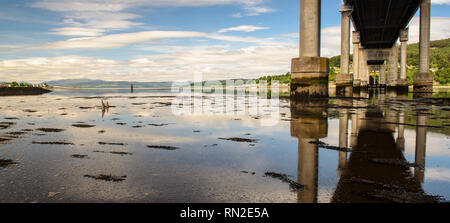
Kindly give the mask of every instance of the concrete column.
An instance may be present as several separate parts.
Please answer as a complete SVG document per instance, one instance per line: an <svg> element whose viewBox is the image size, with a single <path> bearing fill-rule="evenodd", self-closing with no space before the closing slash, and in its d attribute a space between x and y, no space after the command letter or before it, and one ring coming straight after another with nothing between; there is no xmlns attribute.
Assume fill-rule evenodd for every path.
<svg viewBox="0 0 450 223"><path fill-rule="evenodd" d="M399 37L401 44L401 53L400 57L401 57L400 65L401 69L400 74L400 79L399 79L397 84L399 88L403 88L400 90L408 90L407 69L407 42L409 38L409 30L407 27L406 29L400 30L400 37Z"/></svg>
<svg viewBox="0 0 450 223"><path fill-rule="evenodd" d="M396 43L392 48L389 55L388 62L388 73L387 86L390 87L395 87L397 86L398 74L398 47Z"/></svg>
<svg viewBox="0 0 450 223"><path fill-rule="evenodd" d="M419 73L415 74L414 79L414 92L432 92L433 79L433 75L429 72L430 64L430 38L431 4L431 0L422 0L420 7L420 25L419 48Z"/></svg>
<svg viewBox="0 0 450 223"><path fill-rule="evenodd" d="M359 68L360 86L363 87L367 87L369 83L369 74L367 62L367 54L366 50L360 48L359 51Z"/></svg>
<svg viewBox="0 0 450 223"><path fill-rule="evenodd" d="M427 116L425 115L421 115L419 114L417 118L416 136L416 140L415 163L418 166L415 169L414 174L417 180L422 183L424 182L425 159L426 157L426 142L427 130L425 126L427 125Z"/></svg>
<svg viewBox="0 0 450 223"><path fill-rule="evenodd" d="M344 4L340 7L341 17L341 47L340 70L340 74L337 75L336 79L336 83L337 87L349 86L353 86L353 79L350 73L349 64L350 66L350 19L352 11L352 7Z"/></svg>
<svg viewBox="0 0 450 223"><path fill-rule="evenodd" d="M292 59L291 74L291 97L295 98L314 97L323 97L328 95L329 58L320 58L320 34L321 0L300 0L300 46L299 53L300 57Z"/></svg>
<svg viewBox="0 0 450 223"><path fill-rule="evenodd" d="M309 142L317 140L312 138L306 139L299 139L298 150L298 183L304 185L305 185L305 189L297 193L299 203L317 203L318 185L318 146Z"/></svg>
<svg viewBox="0 0 450 223"><path fill-rule="evenodd" d="M380 73L380 83L381 85L385 85L386 83L386 68L385 64L384 64L380 65L379 71Z"/></svg>
<svg viewBox="0 0 450 223"><path fill-rule="evenodd" d="M320 32L321 14L321 0L300 0L300 57L320 57L320 44L321 36Z"/></svg>
<svg viewBox="0 0 450 223"><path fill-rule="evenodd" d="M397 143L397 148L404 152L405 148L405 140L404 136L405 126L405 113L404 111L400 111L399 116L399 123L400 123L398 127L398 131L397 140L396 145Z"/></svg>
<svg viewBox="0 0 450 223"><path fill-rule="evenodd" d="M360 37L360 33L355 31L352 34L353 52L353 86L355 87L359 87L361 82L359 75L359 51Z"/></svg>
<svg viewBox="0 0 450 223"><path fill-rule="evenodd" d="M420 6L420 25L419 48L419 72L422 73L428 73L429 71L430 59L430 29L431 17L430 19L431 13L431 1L429 0L422 0L422 2Z"/></svg>

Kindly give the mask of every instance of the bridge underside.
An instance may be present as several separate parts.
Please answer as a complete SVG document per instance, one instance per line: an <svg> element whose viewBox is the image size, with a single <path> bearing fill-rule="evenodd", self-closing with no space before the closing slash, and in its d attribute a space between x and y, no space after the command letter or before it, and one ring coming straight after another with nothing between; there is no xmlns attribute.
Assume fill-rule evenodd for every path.
<svg viewBox="0 0 450 223"><path fill-rule="evenodd" d="M345 0L345 3L353 7L352 17L356 30L360 32L361 43L364 48L368 49L391 48L394 44L399 36L400 30L406 28L409 22L420 6L420 0Z"/></svg>

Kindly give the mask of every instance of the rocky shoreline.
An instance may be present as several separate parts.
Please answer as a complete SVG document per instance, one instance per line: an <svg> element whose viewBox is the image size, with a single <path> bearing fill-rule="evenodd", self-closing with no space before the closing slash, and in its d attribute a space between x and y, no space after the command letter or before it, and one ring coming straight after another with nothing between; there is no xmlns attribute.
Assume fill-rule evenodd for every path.
<svg viewBox="0 0 450 223"><path fill-rule="evenodd" d="M47 93L52 92L52 91L45 88L37 87L0 87L0 96L20 96L35 95L39 95Z"/></svg>

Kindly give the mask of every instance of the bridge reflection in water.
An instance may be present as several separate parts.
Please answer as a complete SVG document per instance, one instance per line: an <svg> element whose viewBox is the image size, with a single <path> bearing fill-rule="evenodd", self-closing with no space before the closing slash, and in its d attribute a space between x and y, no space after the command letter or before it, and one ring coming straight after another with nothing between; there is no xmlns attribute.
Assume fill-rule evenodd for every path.
<svg viewBox="0 0 450 223"><path fill-rule="evenodd" d="M405 106L392 106L389 99L402 100L408 100L407 96L396 95L396 93L378 94L371 92L358 92L343 98L330 99L337 100L335 104L329 103L329 99L323 99L313 98L301 101L291 101L291 136L298 138L298 183L305 186L304 190L298 191L298 203L313 203L318 202L319 149L335 149L339 154L337 170L338 183L330 202L381 202L394 200L383 198L387 196L398 196L395 201L408 201L408 196L418 196L427 197L423 190L424 174L426 152L427 118L426 114L417 113L415 163L408 163L404 156L405 146ZM327 114L331 111L338 111L339 119L339 146L329 146L319 141L328 136L328 117L338 114Z"/></svg>

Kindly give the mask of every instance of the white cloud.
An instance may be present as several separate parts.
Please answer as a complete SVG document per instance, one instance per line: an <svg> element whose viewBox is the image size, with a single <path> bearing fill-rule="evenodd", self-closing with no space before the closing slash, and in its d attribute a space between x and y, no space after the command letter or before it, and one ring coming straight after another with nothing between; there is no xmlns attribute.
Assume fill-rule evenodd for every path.
<svg viewBox="0 0 450 223"><path fill-rule="evenodd" d="M117 12L129 8L133 8L143 6L166 7L185 7L206 6L221 5L240 4L248 8L262 5L265 1L261 0L213 0L215 1L207 0L125 0L127 1L119 0L39 0L32 4L33 7L45 9L53 11L106 11ZM265 10L259 9L261 11Z"/></svg>
<svg viewBox="0 0 450 223"><path fill-rule="evenodd" d="M450 169L448 168L427 168L425 174L426 180L435 181L439 181L450 182Z"/></svg>
<svg viewBox="0 0 450 223"><path fill-rule="evenodd" d="M273 43L273 40L269 38L264 39L260 38L248 37L230 36L214 34L209 34L200 32L184 31L147 31L145 32L140 32L116 34L94 37L73 38L68 40L55 42L50 42L37 46L27 47L28 50L58 50L87 49L104 49L119 48L134 44L146 43L174 38L206 38L223 41L234 42L253 43L263 45L268 45Z"/></svg>
<svg viewBox="0 0 450 223"><path fill-rule="evenodd" d="M202 37L206 37L207 34L199 32L168 31L148 31L146 32L127 33L107 35L98 37L86 38L78 38L70 39L65 41L53 42L47 43L41 46L30 47L27 49L47 49L51 50L64 49L101 49L118 48L133 44L142 43L152 42L153 41L171 38L183 38Z"/></svg>
<svg viewBox="0 0 450 223"><path fill-rule="evenodd" d="M243 25L239 26L233 27L221 29L217 32L222 33L233 31L251 32L253 32L259 30L270 29L267 27L259 27L251 25Z"/></svg>
<svg viewBox="0 0 450 223"><path fill-rule="evenodd" d="M50 33L55 35L72 36L97 36L101 35L104 31L104 29L94 29L88 28L70 27L66 27L64 28L60 28L52 29Z"/></svg>
<svg viewBox="0 0 450 223"><path fill-rule="evenodd" d="M341 27L339 26L332 26L334 27L329 27L321 29L321 55L325 57L330 57L335 56L340 54L341 29Z"/></svg>
<svg viewBox="0 0 450 223"><path fill-rule="evenodd" d="M446 17L431 17L431 35L430 39L433 40L438 40L446 38L450 38L450 18ZM409 42L411 43L415 43L419 42L419 33L420 21L419 17L414 17L411 21L409 27Z"/></svg>
<svg viewBox="0 0 450 223"><path fill-rule="evenodd" d="M64 27L60 29L74 29L78 28L93 29L101 29L105 32L112 30L123 30L132 28L144 24L130 21L141 16L131 13L123 13L129 9L145 6L156 7L191 7L202 6L225 5L236 4L241 5L247 16L255 16L274 11L274 10L265 6L263 0L216 0L214 1L208 0L129 0L125 1L121 0L38 0L30 5L33 7L62 13L65 19L63 23ZM62 32L64 36L72 33L77 34L79 32ZM242 13L238 13L234 16L242 17ZM53 34L61 35L58 31Z"/></svg>
<svg viewBox="0 0 450 223"><path fill-rule="evenodd" d="M330 57L338 55L340 52L340 40L341 36L340 35L341 27L339 26L331 26L333 27L328 27L321 29L321 56L326 57ZM297 42L299 42L299 36L300 36L298 32L294 33L290 33L282 34L280 36L294 39ZM298 44L297 46L297 52L298 50ZM298 52L297 55L295 56L298 56Z"/></svg>
<svg viewBox="0 0 450 223"><path fill-rule="evenodd" d="M450 5L450 0L432 0L431 2L432 4L436 4L440 5L443 4Z"/></svg>
<svg viewBox="0 0 450 223"><path fill-rule="evenodd" d="M231 15L233 18L241 18L244 16L240 13L235 13Z"/></svg>
<svg viewBox="0 0 450 223"><path fill-rule="evenodd" d="M0 62L0 79L5 81L22 80L36 83L56 79L84 78L110 80L156 81L170 81L183 79L191 80L195 72L204 72L204 78L210 80L249 77L258 77L263 74L279 74L289 71L291 58L295 56L298 50L295 45L283 45L277 46L259 46L240 48L236 50L229 50L227 46L207 46L190 48L180 48L176 51L166 52L150 55L138 56L131 60L106 60L95 57L71 56L21 59L17 60L5 60Z"/></svg>
<svg viewBox="0 0 450 223"><path fill-rule="evenodd" d="M261 14L266 13L273 12L276 10L268 7L256 6L248 6L244 8L247 12L247 16L259 16Z"/></svg>
<svg viewBox="0 0 450 223"><path fill-rule="evenodd" d="M169 80L186 79L191 80L195 72L204 72L205 78L211 80L250 77L258 77L263 74L279 74L289 71L291 58L297 53L296 45L284 45L280 46L259 46L242 48L235 50L219 47L215 47L174 52L166 54L140 56L130 62L130 67L139 69L143 73L152 74L152 78L163 80Z"/></svg>
<svg viewBox="0 0 450 223"><path fill-rule="evenodd" d="M30 81L28 82L38 83L56 78L89 78L93 79L99 76L100 74L106 77L111 76L123 67L120 61L108 60L93 57L73 56L60 56L62 57L43 58L45 57L37 58L32 58L12 60L5 60L0 62L0 69L2 70L2 74L0 74L1 79L6 81L19 80Z"/></svg>
<svg viewBox="0 0 450 223"><path fill-rule="evenodd" d="M19 80L39 82L53 79L80 78L92 78L110 80L161 81L167 81L183 79L191 80L195 72L204 72L205 79L211 80L219 79L259 77L264 74L274 75L290 71L290 59L298 56L298 34L292 33L280 36L288 39L282 42L272 38L266 39L210 34L199 32L165 31L150 31L144 32L108 35L99 37L79 38L66 41L44 44L40 49L82 49L122 47L130 44L145 43L170 38L207 38L229 42L229 45L175 46L167 46L161 44L141 47L143 51L150 50L154 54L137 56L130 60L105 60L95 57L68 56L64 57L32 58L17 60L8 60L0 61L0 79L7 81ZM328 57L338 55L340 50L340 26L322 28L322 55ZM450 18L432 17L432 39L450 38ZM418 41L418 19L414 18L411 23L410 36L410 42ZM243 47L232 50L234 41L256 44L254 46Z"/></svg>
<svg viewBox="0 0 450 223"><path fill-rule="evenodd" d="M330 57L335 56L340 54L340 50L341 26L333 26L321 29L321 55L326 57ZM448 38L450 38L450 18L444 17L431 17L431 40L438 40ZM414 17L411 21L409 25L409 43L417 43L419 40L419 17ZM299 33L288 33L280 35L286 37L296 38L298 41Z"/></svg>

